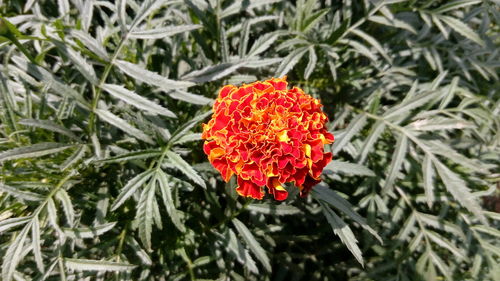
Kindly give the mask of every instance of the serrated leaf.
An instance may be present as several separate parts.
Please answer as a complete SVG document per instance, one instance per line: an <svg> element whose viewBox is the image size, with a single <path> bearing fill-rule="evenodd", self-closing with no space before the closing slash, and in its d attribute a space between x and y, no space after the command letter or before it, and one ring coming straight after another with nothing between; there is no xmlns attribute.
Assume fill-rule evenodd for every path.
<svg viewBox="0 0 500 281"><path fill-rule="evenodd" d="M88 63L85 58L84 58L77 52L72 49L62 42L55 40L51 40L54 44L64 55L70 59L74 66L88 81L94 85L98 85L98 80L96 76L95 72L91 64Z"/></svg>
<svg viewBox="0 0 500 281"><path fill-rule="evenodd" d="M133 237L129 236L128 236L125 238L128 246L134 251L137 256L142 262L145 265L149 266L153 263L149 255L143 250L139 244Z"/></svg>
<svg viewBox="0 0 500 281"><path fill-rule="evenodd" d="M346 162L335 160L336 161L332 161L326 166L324 168L325 173L341 173L351 175L369 176L371 177L375 176L375 173L371 170L365 166L359 164Z"/></svg>
<svg viewBox="0 0 500 281"><path fill-rule="evenodd" d="M325 204L321 202L322 209L323 213L327 219L333 230L336 235L339 236L343 244L346 245L349 250L354 256L359 263L364 267L363 257L360 249L357 244L358 242L349 226L339 217L335 214L336 213Z"/></svg>
<svg viewBox="0 0 500 281"><path fill-rule="evenodd" d="M307 51L309 47L302 47L295 50L283 59L282 63L280 65L276 71L276 77L282 77L288 73L299 61Z"/></svg>
<svg viewBox="0 0 500 281"><path fill-rule="evenodd" d="M450 251L458 260L462 260L466 259L465 253L459 249L455 246L449 241L435 232L428 230L426 230L426 236L435 243L441 247L446 249Z"/></svg>
<svg viewBox="0 0 500 281"><path fill-rule="evenodd" d="M202 25L196 24L191 24L187 25L169 26L159 28L142 30L138 30L131 32L129 36L130 38L149 39L160 39L171 36L177 34L194 30L202 28Z"/></svg>
<svg viewBox="0 0 500 281"><path fill-rule="evenodd" d="M60 165L60 169L63 171L67 170L70 167L74 164L81 160L85 155L85 154L87 151L87 146L85 145L80 145L79 148L74 151L71 156L70 156Z"/></svg>
<svg viewBox="0 0 500 281"><path fill-rule="evenodd" d="M431 90L426 93L414 96L414 97L393 107L385 112L383 116L386 119L396 118L402 115L407 114L413 110L425 104L433 99L437 98L441 93L438 91L433 91Z"/></svg>
<svg viewBox="0 0 500 281"><path fill-rule="evenodd" d="M240 221L235 217L232 222L238 232L243 238L246 242L252 252L263 265L268 272L271 272L272 270L270 262L266 252L255 238L248 228Z"/></svg>
<svg viewBox="0 0 500 281"><path fill-rule="evenodd" d="M133 106L148 112L152 114L156 114L161 115L168 117L174 118L177 116L173 112L133 92L119 85L109 84L105 84L101 87L113 96Z"/></svg>
<svg viewBox="0 0 500 281"><path fill-rule="evenodd" d="M397 140L394 152L391 158L392 158L389 168L388 174L385 180L385 184L382 190L384 193L389 191L392 188L395 181L400 170L406 154L408 149L408 140L407 135L401 134Z"/></svg>
<svg viewBox="0 0 500 281"><path fill-rule="evenodd" d="M34 254L35 260L38 269L42 274L44 271L44 265L41 250L40 231L40 227L39 220L37 216L35 216L32 221L32 225L31 231L33 254Z"/></svg>
<svg viewBox="0 0 500 281"><path fill-rule="evenodd" d="M441 15L438 18L444 22L449 26L456 32L484 47L485 46L485 42L480 38L478 34L471 29L468 25L461 21L455 18L449 16Z"/></svg>
<svg viewBox="0 0 500 281"><path fill-rule="evenodd" d="M82 95L72 88L64 83L47 71L41 67L27 61L23 58L16 56L11 58L20 69L29 74L33 76L37 79L43 82L60 95L70 97L78 101L81 106L86 109L90 109L90 104L84 99Z"/></svg>
<svg viewBox="0 0 500 281"><path fill-rule="evenodd" d="M364 163L370 151L375 148L374 144L382 134L384 131L386 127L386 125L384 121L380 120L375 123L372 127L370 133L368 137L365 141L359 155L359 163Z"/></svg>
<svg viewBox="0 0 500 281"><path fill-rule="evenodd" d="M371 45L373 46L375 50L391 64L392 64L392 60L388 55L382 46L375 38L368 34L358 29L352 29L351 32L363 39Z"/></svg>
<svg viewBox="0 0 500 281"><path fill-rule="evenodd" d="M93 238L97 237L113 229L116 224L116 222L110 222L112 223L108 223L100 225L90 227L68 228L62 228L63 231L66 236L74 239Z"/></svg>
<svg viewBox="0 0 500 281"><path fill-rule="evenodd" d="M484 1L480 0L457 0L455 1L451 1L447 3L445 1L445 3L432 11L435 13L443 13L448 11L457 9L465 7L472 5L478 4Z"/></svg>
<svg viewBox="0 0 500 281"><path fill-rule="evenodd" d="M62 203L63 211L64 211L67 223L71 226L73 226L74 222L75 214L73 206L72 201L67 193L64 189L60 189L55 195L56 199L58 199L58 201Z"/></svg>
<svg viewBox="0 0 500 281"><path fill-rule="evenodd" d="M36 193L31 192L22 190L21 189L17 187L13 187L2 183L0 183L0 192L5 192L9 194L10 195L22 200L33 201L40 201L44 199L44 197Z"/></svg>
<svg viewBox="0 0 500 281"><path fill-rule="evenodd" d="M267 50L279 37L279 36L284 35L284 32L277 31L275 32L271 32L260 36L253 44L250 50L248 51L247 56L248 57L256 56Z"/></svg>
<svg viewBox="0 0 500 281"><path fill-rule="evenodd" d="M186 231L184 224L182 223L175 205L172 194L172 191L166 175L163 171L157 171L157 178L161 193L164 205L173 223L178 229L179 231L184 232Z"/></svg>
<svg viewBox="0 0 500 281"><path fill-rule="evenodd" d="M376 238L378 239L380 243L383 243L380 237L367 223L364 218L359 215L353 208L351 204L346 200L337 194L337 193L321 183L313 187L312 194L315 199L323 201L333 207L341 211L347 215L352 219L358 223L366 230Z"/></svg>
<svg viewBox="0 0 500 281"><path fill-rule="evenodd" d="M336 140L333 145L332 147L332 151L335 155L336 154L348 144L352 137L358 133L365 125L367 121L367 117L363 114L359 114L352 120L347 128L346 128L341 136L336 136Z"/></svg>
<svg viewBox="0 0 500 281"><path fill-rule="evenodd" d="M226 62L228 63L223 63L216 65L208 66L200 70L193 71L182 77L183 80L191 81L197 83L202 83L217 80L222 78L236 71L240 67L244 66L244 62Z"/></svg>
<svg viewBox="0 0 500 281"><path fill-rule="evenodd" d="M139 236L146 249L151 250L151 236L153 223L154 201L156 201L155 196L155 185L151 182L145 187L141 193L137 208L136 216L135 219L137 220L139 232Z"/></svg>
<svg viewBox="0 0 500 281"><path fill-rule="evenodd" d="M304 78L307 80L310 76L314 70L314 69L316 66L317 61L317 57L316 52L315 52L313 47L310 47L309 50L309 59L308 63L304 72Z"/></svg>
<svg viewBox="0 0 500 281"><path fill-rule="evenodd" d="M127 183L120 192L119 196L117 198L111 207L111 211L114 211L119 207L131 196L135 193L137 189L143 185L152 175L154 171L148 170L136 176Z"/></svg>
<svg viewBox="0 0 500 281"><path fill-rule="evenodd" d="M143 2L135 16L135 17L131 23L128 31L132 33L137 26L139 24L154 11L158 9L162 6L169 2L169 0L147 0Z"/></svg>
<svg viewBox="0 0 500 281"><path fill-rule="evenodd" d="M79 30L72 30L70 33L73 37L81 41L82 44L92 52L104 60L109 60L109 56L106 50L102 44L92 37L87 33ZM86 1L89 2L93 2L91 1Z"/></svg>
<svg viewBox="0 0 500 281"><path fill-rule="evenodd" d="M0 162L11 160L14 160L26 158L35 158L44 156L60 152L69 148L75 147L71 145L59 143L51 143L47 142L45 143L39 143L29 146L21 147L8 150L4 151L5 152L0 153Z"/></svg>
<svg viewBox="0 0 500 281"><path fill-rule="evenodd" d="M148 149L146 150L142 150L130 152L110 157L97 160L95 161L98 163L110 163L125 162L133 160L139 160L146 159L158 156L162 155L161 154L161 150L157 149Z"/></svg>
<svg viewBox="0 0 500 281"><path fill-rule="evenodd" d="M317 25L322 18L330 11L330 8L327 8L319 10L311 15L306 15L308 16L303 22L301 27L301 31L305 33L306 33Z"/></svg>
<svg viewBox="0 0 500 281"><path fill-rule="evenodd" d="M248 205L247 209L251 211L268 215L282 216L285 215L294 215L302 212L301 211L301 210L293 206L280 204L281 205L275 204L269 204L263 203L261 204L252 204Z"/></svg>
<svg viewBox="0 0 500 281"><path fill-rule="evenodd" d="M434 189L434 180L435 176L434 169L432 165L431 156L426 153L424 157L423 163L422 166L423 182L427 203L429 207L432 207L434 200L435 202Z"/></svg>
<svg viewBox="0 0 500 281"><path fill-rule="evenodd" d="M175 90L169 93L169 96L172 98L183 101L193 104L200 105L206 105L211 103L215 101L214 100L201 95L198 95L194 94L178 89Z"/></svg>
<svg viewBox="0 0 500 281"><path fill-rule="evenodd" d="M78 259L70 258L64 258L64 264L68 269L78 271L120 271L118 272L125 271L129 271L135 268L137 266L131 264L125 263L113 262L101 260Z"/></svg>
<svg viewBox="0 0 500 281"><path fill-rule="evenodd" d="M142 66L125 61L121 60L116 60L115 63L122 71L139 81L147 83L149 85L153 85L158 87L165 91L182 88L187 88L195 85L194 83L186 81L177 81L169 79L158 74L154 72L144 69Z"/></svg>
<svg viewBox="0 0 500 281"><path fill-rule="evenodd" d="M27 217L22 217L10 218L0 221L0 233L3 233L14 227L28 223L31 219L33 217L29 216Z"/></svg>
<svg viewBox="0 0 500 281"><path fill-rule="evenodd" d="M235 258L241 264L254 273L260 273L254 261L248 252L238 240L235 233L231 229L227 229L223 235L216 232L212 232L218 239L218 244L226 251Z"/></svg>
<svg viewBox="0 0 500 281"><path fill-rule="evenodd" d="M101 109L96 109L95 111L97 115L98 115L100 119L121 130L127 134L141 140L151 144L155 143L150 137L140 130L134 127L126 121L114 114L107 110Z"/></svg>
<svg viewBox="0 0 500 281"><path fill-rule="evenodd" d="M465 182L456 174L434 157L433 162L438 174L449 193L463 206L475 215L482 223L487 225L487 221L482 212L482 208L471 193Z"/></svg>
<svg viewBox="0 0 500 281"><path fill-rule="evenodd" d="M31 223L28 223L18 234L14 240L9 243L8 248L6 252L3 257L2 270L2 280L7 281L12 280L16 268L22 258L21 254L29 231L31 228Z"/></svg>
<svg viewBox="0 0 500 281"><path fill-rule="evenodd" d="M283 0L256 0L247 2L243 1L237 1L223 10L220 14L220 19L233 15L241 11L248 11L260 6L265 5L271 4L273 3L280 2Z"/></svg>
<svg viewBox="0 0 500 281"><path fill-rule="evenodd" d="M74 140L79 141L80 141L80 138L75 135L72 131L58 124L57 124L50 120L27 119L22 119L17 123L27 126L35 127L44 129L64 135Z"/></svg>
<svg viewBox="0 0 500 281"><path fill-rule="evenodd" d="M183 173L189 178L202 187L206 189L206 185L204 180L203 180L196 170L193 169L191 165L184 160L181 156L176 153L171 151L167 151L166 154L171 163L175 165L175 167Z"/></svg>
<svg viewBox="0 0 500 281"><path fill-rule="evenodd" d="M196 114L196 116L190 120L178 127L174 133L173 132L169 140L169 143L175 143L182 137L189 132L192 128L198 124L208 116L212 114L212 111L208 111L200 114Z"/></svg>

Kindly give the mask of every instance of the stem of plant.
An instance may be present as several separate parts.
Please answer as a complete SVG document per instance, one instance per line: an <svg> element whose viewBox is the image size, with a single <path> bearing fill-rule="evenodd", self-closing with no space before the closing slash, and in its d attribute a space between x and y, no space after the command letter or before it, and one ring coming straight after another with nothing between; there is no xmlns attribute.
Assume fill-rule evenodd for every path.
<svg viewBox="0 0 500 281"><path fill-rule="evenodd" d="M96 130L95 125L96 127L96 120L95 111L97 107L102 91L102 87L105 83L110 72L113 66L114 61L115 61L128 38L128 33L122 37L122 38L105 68L100 80L96 88L94 88L94 94L91 105L91 110L89 118L88 129L89 135L92 135Z"/></svg>

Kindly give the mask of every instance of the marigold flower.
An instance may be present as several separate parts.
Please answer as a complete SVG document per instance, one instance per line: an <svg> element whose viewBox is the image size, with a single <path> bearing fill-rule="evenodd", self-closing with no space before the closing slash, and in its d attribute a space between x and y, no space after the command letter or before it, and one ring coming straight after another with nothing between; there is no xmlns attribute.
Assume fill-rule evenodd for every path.
<svg viewBox="0 0 500 281"><path fill-rule="evenodd" d="M324 167L331 161L332 154L324 151L324 145L334 142L334 136L324 128L328 118L322 111L320 101L303 92L300 88L287 89L286 77L280 79L276 78L239 87L228 85L222 88L213 106L213 117L207 124L203 124L202 138L205 139L204 150L213 166L219 171L226 183L234 173L237 177L238 186L236 190L240 195L262 200L264 193L263 186L267 186L269 192L278 200L285 200L289 194L282 185L292 181L300 190L301 196L306 196L313 186L320 182L320 176Z"/></svg>

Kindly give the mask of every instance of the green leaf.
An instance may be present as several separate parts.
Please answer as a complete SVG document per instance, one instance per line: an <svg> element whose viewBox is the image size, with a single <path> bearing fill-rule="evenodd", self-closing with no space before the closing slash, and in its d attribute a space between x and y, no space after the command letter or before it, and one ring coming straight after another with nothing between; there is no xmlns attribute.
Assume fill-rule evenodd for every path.
<svg viewBox="0 0 500 281"><path fill-rule="evenodd" d="M43 68L27 61L20 57L16 56L11 58L20 69L36 78L49 87L62 96L66 96L71 98L75 100L85 109L90 109L90 104L84 99L82 95L72 88L59 80L59 79Z"/></svg>
<svg viewBox="0 0 500 281"><path fill-rule="evenodd" d="M247 209L250 211L264 214L269 215L279 216L288 215L293 215L301 213L301 210L291 205L277 204L269 204L263 203L261 204L252 204L248 205Z"/></svg>
<svg viewBox="0 0 500 281"><path fill-rule="evenodd" d="M60 152L69 148L75 147L71 145L59 143L52 143L46 142L48 143L38 143L31 146L21 147L8 150L0 153L0 163L4 161L21 159L26 158L35 158L44 156Z"/></svg>
<svg viewBox="0 0 500 281"><path fill-rule="evenodd" d="M117 222L110 222L112 223L108 223L100 225L90 227L68 228L62 228L63 231L66 236L75 239L91 238L95 238L109 231L115 227L116 223Z"/></svg>
<svg viewBox="0 0 500 281"><path fill-rule="evenodd" d="M127 183L120 192L119 196L117 198L111 207L111 211L115 211L118 208L131 196L135 193L137 189L143 185L153 174L154 171L148 170L136 176Z"/></svg>
<svg viewBox="0 0 500 281"><path fill-rule="evenodd" d="M226 62L228 63L223 63L216 65L208 66L200 70L193 71L182 77L183 80L191 81L197 83L202 83L217 80L222 78L234 72L241 67L246 64L243 62Z"/></svg>
<svg viewBox="0 0 500 281"><path fill-rule="evenodd" d="M104 121L108 123L121 130L127 134L141 140L151 144L155 143L150 137L140 130L134 127L124 120L123 119L107 110L99 109L94 110L99 117L99 118Z"/></svg>
<svg viewBox="0 0 500 281"><path fill-rule="evenodd" d="M382 190L384 194L392 188L395 181L401 168L403 162L408 149L408 140L407 135L401 134L398 139L396 145L389 168L389 172L385 180L385 184Z"/></svg>
<svg viewBox="0 0 500 281"><path fill-rule="evenodd" d="M171 188L166 175L163 171L159 170L156 174L162 197L165 207L173 223L179 231L183 232L187 231L183 223L182 223L174 202Z"/></svg>
<svg viewBox="0 0 500 281"><path fill-rule="evenodd" d="M142 30L136 30L130 33L129 38L147 39L160 39L168 37L177 34L194 30L202 28L202 25L196 24L190 24L188 25L171 26Z"/></svg>
<svg viewBox="0 0 500 281"><path fill-rule="evenodd" d="M482 212L482 208L471 193L465 182L456 174L443 164L436 158L433 158L432 160L437 171L442 181L449 193L463 206L475 215L482 223L487 225L487 221Z"/></svg>
<svg viewBox="0 0 500 281"><path fill-rule="evenodd" d="M309 50L309 59L308 63L304 72L304 79L308 79L314 70L315 66L316 68L317 61L317 57L316 52L315 52L313 47L310 47Z"/></svg>
<svg viewBox="0 0 500 281"><path fill-rule="evenodd" d="M31 225L32 226L31 231L33 253L34 255L36 264L39 271L43 273L44 271L44 266L41 249L40 231L40 227L39 220L37 216L34 216Z"/></svg>
<svg viewBox="0 0 500 281"><path fill-rule="evenodd" d="M298 48L285 57L280 65L276 71L276 77L282 77L288 73L299 61L307 51L309 47L300 47L302 48Z"/></svg>
<svg viewBox="0 0 500 281"><path fill-rule="evenodd" d="M455 31L458 33L484 47L485 47L485 42L480 38L478 34L471 29L468 25L461 21L455 18L449 16L441 15L438 18L443 21Z"/></svg>
<svg viewBox="0 0 500 281"><path fill-rule="evenodd" d="M161 115L168 117L174 118L177 116L173 112L133 92L128 90L122 86L118 85L109 84L105 84L101 87L113 96L129 104L152 114L156 114Z"/></svg>
<svg viewBox="0 0 500 281"><path fill-rule="evenodd" d="M166 155L171 163L175 165L175 167L183 173L189 178L202 187L206 189L206 185L205 182L192 166L184 160L181 156L176 153L171 151L166 151Z"/></svg>
<svg viewBox="0 0 500 281"><path fill-rule="evenodd" d="M70 258L64 258L64 264L68 269L78 271L116 271L120 272L125 271L129 271L135 268L137 266L127 263L113 262L101 260L78 259Z"/></svg>
<svg viewBox="0 0 500 281"><path fill-rule="evenodd" d="M55 40L51 40L54 44L59 50L61 52L72 61L75 67L88 81L94 85L98 85L98 80L95 72L91 64L88 63L85 58L82 57L79 53L75 51L70 47L68 47L65 43Z"/></svg>
<svg viewBox="0 0 500 281"><path fill-rule="evenodd" d="M434 169L432 165L431 156L427 153L425 153L425 154L422 166L423 182L427 203L429 207L432 207L434 200L435 202L434 189L434 182L435 174Z"/></svg>
<svg viewBox="0 0 500 281"><path fill-rule="evenodd" d="M162 6L167 4L170 0L147 0L143 2L135 16L135 17L131 23L128 31L131 32L147 17Z"/></svg>
<svg viewBox="0 0 500 281"><path fill-rule="evenodd" d="M158 149L145 149L147 150L142 150L130 152L110 157L97 160L94 162L101 163L110 163L127 162L133 160L141 160L150 158L158 156L160 156L162 152Z"/></svg>
<svg viewBox="0 0 500 281"><path fill-rule="evenodd" d="M368 34L358 29L354 29L350 31L356 35L368 42L369 44L373 46L376 51L385 59L391 64L392 64L392 60L386 52L382 46L375 38Z"/></svg>
<svg viewBox="0 0 500 281"><path fill-rule="evenodd" d="M73 165L78 162L84 157L86 152L87 152L87 145L80 145L72 154L72 155L67 158L60 166L60 169L63 171L67 170L69 168Z"/></svg>
<svg viewBox="0 0 500 281"><path fill-rule="evenodd" d="M156 201L155 196L155 186L153 181L146 185L146 186L141 193L137 208L136 216L135 218L138 224L139 232L139 236L145 247L149 250L151 249L151 234L152 232L154 205Z"/></svg>
<svg viewBox="0 0 500 281"><path fill-rule="evenodd" d="M21 217L11 218L0 221L0 233L3 233L9 230L10 229L20 225L23 225L29 222L33 218L30 216L26 217Z"/></svg>
<svg viewBox="0 0 500 281"><path fill-rule="evenodd" d="M302 26L301 28L302 32L306 33L316 26L319 22L330 10L330 8L324 8L326 9L322 9L314 13L308 17L302 22Z"/></svg>
<svg viewBox="0 0 500 281"><path fill-rule="evenodd" d="M171 98L187 102L192 104L201 105L205 105L210 104L214 102L214 100L201 95L194 94L178 89L168 93Z"/></svg>
<svg viewBox="0 0 500 281"><path fill-rule="evenodd" d="M75 135L72 131L62 126L57 124L50 120L27 119L26 119L23 119L19 121L19 123L20 124L27 126L35 127L44 129L64 135L74 140L79 141L80 141L80 138Z"/></svg>
<svg viewBox="0 0 500 281"><path fill-rule="evenodd" d="M386 125L384 121L380 120L375 123L372 127L370 133L368 137L365 141L361 150L359 154L359 163L364 163L367 157L369 152L373 149L375 149L375 142L377 141L384 131L386 127Z"/></svg>
<svg viewBox="0 0 500 281"><path fill-rule="evenodd" d="M64 189L60 189L55 195L55 196L58 200L58 201L62 203L63 210L65 214L66 220L69 225L72 226L74 225L75 214L74 209L72 202L72 201L67 193Z"/></svg>
<svg viewBox="0 0 500 281"><path fill-rule="evenodd" d="M250 249L257 258L264 266L267 271L270 272L272 271L271 265L268 257L266 251L262 248L260 244L255 238L248 228L240 221L236 218L232 218L232 222L238 232L243 238Z"/></svg>
<svg viewBox="0 0 500 281"><path fill-rule="evenodd" d="M482 0L455 0L457 1L452 1L448 3L446 3L440 6L432 11L434 13L442 13L473 5L483 2Z"/></svg>
<svg viewBox="0 0 500 281"><path fill-rule="evenodd" d="M339 236L343 244L346 245L349 250L354 256L359 263L364 267L363 257L360 249L357 244L358 242L349 226L339 217L337 216L333 210L329 208L325 203L321 203L323 213L327 219L333 230L336 235Z"/></svg>
<svg viewBox="0 0 500 281"><path fill-rule="evenodd" d="M14 273L17 266L23 257L22 253L27 236L28 233L31 228L31 223L28 223L17 235L15 239L9 243L6 253L3 255L2 272L2 280L7 281L12 281Z"/></svg>
<svg viewBox="0 0 500 281"><path fill-rule="evenodd" d="M330 189L326 186L320 183L313 188L312 193L315 199L320 200L341 211L347 215L352 219L358 223L366 230L376 238L378 239L380 243L383 243L379 235L366 223L365 219L358 214L353 208L351 204L346 200L340 196L334 191Z"/></svg>
<svg viewBox="0 0 500 281"><path fill-rule="evenodd" d="M335 160L331 162L326 166L324 168L325 173L341 173L350 175L354 175L367 176L371 177L375 176L375 173L371 170L365 166L359 164L346 162Z"/></svg>
<svg viewBox="0 0 500 281"><path fill-rule="evenodd" d="M413 110L417 108L438 97L438 96L442 94L438 91L429 91L423 94L417 95L410 99L399 104L399 105L392 107L384 113L383 117L386 119L397 118L404 116L408 114Z"/></svg>
<svg viewBox="0 0 500 281"><path fill-rule="evenodd" d="M5 192L17 198L22 200L33 201L40 201L44 199L44 197L43 196L36 193L31 192L22 190L18 187L14 187L4 184L0 182L0 190L1 192Z"/></svg>
<svg viewBox="0 0 500 281"><path fill-rule="evenodd" d="M256 56L269 49L279 37L285 34L284 32L280 31L276 31L274 32L270 32L260 36L253 44L250 50L248 51L247 56L248 57Z"/></svg>
<svg viewBox="0 0 500 281"><path fill-rule="evenodd" d="M70 33L74 38L80 40L82 44L92 52L104 60L108 61L109 60L109 56L104 46L95 39L88 34L88 33L78 30L72 30Z"/></svg>
<svg viewBox="0 0 500 281"><path fill-rule="evenodd" d="M332 151L335 155L336 154L344 148L344 146L348 144L352 137L353 137L365 126L367 121L367 117L363 114L359 114L351 121L349 125L343 132L340 136L336 135L336 139L332 147Z"/></svg>
<svg viewBox="0 0 500 281"><path fill-rule="evenodd" d="M120 69L128 75L137 80L143 82L147 83L148 85L152 85L156 86L165 91L182 88L187 88L195 85L194 83L186 81L177 81L169 79L160 75L156 73L145 69L139 65L135 64L125 61L120 60L116 60L115 63Z"/></svg>
<svg viewBox="0 0 500 281"><path fill-rule="evenodd" d="M235 258L241 264L254 273L260 273L254 261L248 252L238 240L236 235L231 229L227 229L223 235L216 232L211 232L218 238L217 242L224 250Z"/></svg>

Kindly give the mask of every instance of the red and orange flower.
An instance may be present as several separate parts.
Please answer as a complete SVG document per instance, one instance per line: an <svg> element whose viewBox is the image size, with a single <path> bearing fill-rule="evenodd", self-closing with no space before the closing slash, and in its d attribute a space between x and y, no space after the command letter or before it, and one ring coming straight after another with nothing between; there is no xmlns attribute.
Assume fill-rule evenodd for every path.
<svg viewBox="0 0 500 281"><path fill-rule="evenodd" d="M288 193L283 186L286 182L293 182L300 190L301 196L306 196L313 186L320 182L320 176L324 167L331 161L332 154L324 151L324 146L333 142L335 137L324 128L328 118L322 111L320 102L296 87L287 90L286 77L281 79L276 78L239 87L228 85L222 88L213 106L213 115L211 120L203 126L204 151L215 168L219 171L227 183L234 173L237 177L238 186L236 190L240 195L260 199L264 196L263 186L267 186L269 192L278 200L286 200Z"/></svg>

